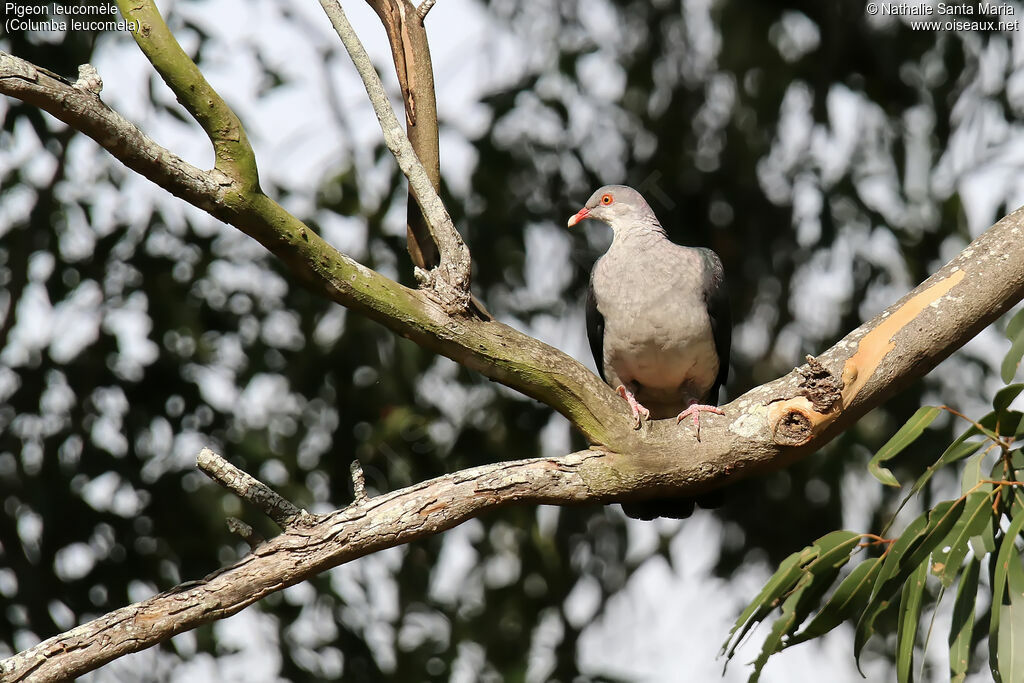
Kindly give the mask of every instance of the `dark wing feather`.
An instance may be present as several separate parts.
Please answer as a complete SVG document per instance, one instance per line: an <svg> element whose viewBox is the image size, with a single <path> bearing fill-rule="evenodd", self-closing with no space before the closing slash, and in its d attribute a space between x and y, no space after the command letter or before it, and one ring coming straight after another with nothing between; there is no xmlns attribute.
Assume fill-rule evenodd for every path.
<svg viewBox="0 0 1024 683"><path fill-rule="evenodd" d="M593 271L587 288L586 309L586 323L588 339L598 372L602 380L608 381L605 375L603 346L605 322L604 317L598 309L593 283Z"/></svg>
<svg viewBox="0 0 1024 683"><path fill-rule="evenodd" d="M728 292L725 280L724 269L717 254L711 250L701 248L704 265L704 293L712 328L714 341L719 362L719 371L708 398L711 403L718 405L720 389L725 386L728 376L731 344L732 326Z"/></svg>

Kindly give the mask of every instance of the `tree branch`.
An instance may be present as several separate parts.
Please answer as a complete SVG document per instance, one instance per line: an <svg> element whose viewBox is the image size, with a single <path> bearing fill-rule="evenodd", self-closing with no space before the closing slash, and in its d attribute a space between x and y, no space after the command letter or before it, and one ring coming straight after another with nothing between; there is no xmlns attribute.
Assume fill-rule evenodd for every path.
<svg viewBox="0 0 1024 683"><path fill-rule="evenodd" d="M600 503L699 493L756 472L781 468L815 451L906 384L921 376L1024 297L1024 208L1003 219L912 292L821 355L779 379L756 388L724 407L724 417L709 417L700 443L666 419L652 422L637 435L629 450L596 448L563 456L494 464L461 471L369 499L359 495L358 475L353 467L357 502L329 515L301 515L293 519L281 535L258 546L250 555L198 582L187 583L142 602L115 611L0 662L5 681L63 681L207 622L234 614L263 597L327 569L370 553L435 534L491 509L513 503L553 504Z"/></svg>
<svg viewBox="0 0 1024 683"><path fill-rule="evenodd" d="M208 82L192 59L182 49L167 26L152 0L116 0L122 15L137 28L132 35L139 47L181 103L207 134L213 146L216 160L215 168L225 174L247 191L258 191L259 186L256 160L240 120Z"/></svg>
<svg viewBox="0 0 1024 683"><path fill-rule="evenodd" d="M440 191L439 142L436 101L431 58L425 30L410 0L366 0L379 16L387 35L403 99L406 116L406 129L412 146L422 164L435 191ZM438 248L410 189L410 198L407 215L408 251L415 266L426 269L433 267L439 262Z"/></svg>
<svg viewBox="0 0 1024 683"><path fill-rule="evenodd" d="M417 9L417 13L421 22L423 22L429 12L435 4L437 0L423 0L420 5Z"/></svg>
<svg viewBox="0 0 1024 683"><path fill-rule="evenodd" d="M200 625L235 614L247 606L271 594L345 562L446 530L488 509L513 502L565 502L565 492L573 490L580 501L586 500L587 489L581 478L580 465L602 455L588 451L565 456L488 465L456 473L362 501L327 515L304 515L294 520L281 535L260 545L237 562L198 581L187 582L151 598L114 611L0 662L0 678L7 683L61 681L72 679L127 654L142 650Z"/></svg>
<svg viewBox="0 0 1024 683"><path fill-rule="evenodd" d="M340 253L258 189L245 188L217 169L203 172L152 141L129 122L106 106L94 92L75 88L69 81L9 54L0 52L0 92L33 104L97 141L122 163L174 194L256 239L283 262L297 279L319 293L388 327L396 333L555 408L576 425L593 442L611 445L632 436L631 423L619 397L602 381L571 357L501 323L449 314L431 296L402 286Z"/></svg>
<svg viewBox="0 0 1024 683"><path fill-rule="evenodd" d="M208 448L204 448L197 457L197 467L218 484L232 492L264 513L283 529L292 523L304 513L301 509L246 472L235 466Z"/></svg>
<svg viewBox="0 0 1024 683"><path fill-rule="evenodd" d="M156 143L123 117L106 106L94 90L75 87L69 80L0 50L0 92L36 106L92 138L124 164L160 186L172 190L175 195L204 210L215 213L225 187L232 182L224 172L200 170Z"/></svg>
<svg viewBox="0 0 1024 683"><path fill-rule="evenodd" d="M320 0L321 5L349 53L363 82L382 129L385 141L409 181L410 189L417 202L439 252L440 264L431 271L416 271L421 283L435 291L450 314L468 310L471 266L469 252L454 225L427 171L417 156L408 137L403 130L391 106L379 77L362 44L348 20L338 0ZM409 63L404 56L404 44L400 39L398 48L393 42L392 48L403 52L403 63ZM397 12L405 12L404 0L397 0ZM416 122L414 106L410 121ZM405 19L398 19L397 23L410 24ZM426 65L429 69L429 52Z"/></svg>

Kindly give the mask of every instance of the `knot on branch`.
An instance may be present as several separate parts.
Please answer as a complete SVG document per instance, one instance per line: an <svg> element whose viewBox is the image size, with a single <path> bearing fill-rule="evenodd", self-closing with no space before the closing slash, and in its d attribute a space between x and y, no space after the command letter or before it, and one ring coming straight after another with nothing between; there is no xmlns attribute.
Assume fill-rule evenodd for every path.
<svg viewBox="0 0 1024 683"><path fill-rule="evenodd" d="M801 378L798 386L800 390L799 395L804 396L810 401L815 411L822 413L829 413L840 404L842 396L842 382L833 375L812 355L806 355L807 369L798 368Z"/></svg>
<svg viewBox="0 0 1024 683"><path fill-rule="evenodd" d="M794 405L790 404L784 412L775 420L773 430L773 439L777 444L789 446L798 446L807 443L813 436L813 426L814 422L811 416L799 407Z"/></svg>
<svg viewBox="0 0 1024 683"><path fill-rule="evenodd" d="M417 266L413 271L419 286L441 305L447 314L452 315L463 314L469 312L471 297L468 277L443 264L428 270Z"/></svg>
<svg viewBox="0 0 1024 683"><path fill-rule="evenodd" d="M93 65L87 63L78 66L78 80L72 85L77 89L89 92L99 97L103 87L103 82L97 70Z"/></svg>
<svg viewBox="0 0 1024 683"><path fill-rule="evenodd" d="M248 544L251 549L254 549L266 540L249 525L235 517L228 517L226 520L227 527L230 532L239 536Z"/></svg>
<svg viewBox="0 0 1024 683"><path fill-rule="evenodd" d="M357 459L352 461L350 468L350 472L353 484L354 500L354 505L360 505L368 500L368 496L365 490L365 477L360 463Z"/></svg>

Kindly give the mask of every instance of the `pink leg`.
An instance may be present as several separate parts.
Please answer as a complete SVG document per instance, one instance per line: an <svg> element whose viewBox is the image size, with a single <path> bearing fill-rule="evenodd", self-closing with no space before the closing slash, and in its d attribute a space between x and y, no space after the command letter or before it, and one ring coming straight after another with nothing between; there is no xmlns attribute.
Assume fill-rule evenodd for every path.
<svg viewBox="0 0 1024 683"><path fill-rule="evenodd" d="M635 422L634 429L639 429L641 425L641 416L645 419L650 419L650 411L638 402L632 393L621 384L616 390L620 396L628 402L633 414Z"/></svg>
<svg viewBox="0 0 1024 683"><path fill-rule="evenodd" d="M708 412L720 415L725 415L722 410L715 406L699 404L697 401L692 401L689 406L677 416L677 424L682 421L685 417L692 416L694 426L696 430L696 435L697 441L700 441L700 427L699 416L700 412Z"/></svg>

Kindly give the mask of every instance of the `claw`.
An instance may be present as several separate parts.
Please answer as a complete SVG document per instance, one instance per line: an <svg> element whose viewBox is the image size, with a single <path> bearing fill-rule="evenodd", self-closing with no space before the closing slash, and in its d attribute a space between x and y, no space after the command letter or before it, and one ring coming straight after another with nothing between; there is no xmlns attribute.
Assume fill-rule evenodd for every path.
<svg viewBox="0 0 1024 683"><path fill-rule="evenodd" d="M639 429L641 426L641 418L646 419L650 419L650 411L637 401L634 395L621 384L616 390L618 394L628 402L634 417L634 429Z"/></svg>
<svg viewBox="0 0 1024 683"><path fill-rule="evenodd" d="M702 412L708 412L720 415L724 415L723 411L715 406L699 404L695 400L683 411L677 417L677 424L687 417L692 416L692 420L696 431L696 436L698 443L700 440L700 429L699 414Z"/></svg>

